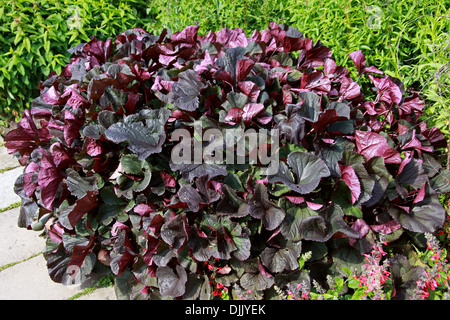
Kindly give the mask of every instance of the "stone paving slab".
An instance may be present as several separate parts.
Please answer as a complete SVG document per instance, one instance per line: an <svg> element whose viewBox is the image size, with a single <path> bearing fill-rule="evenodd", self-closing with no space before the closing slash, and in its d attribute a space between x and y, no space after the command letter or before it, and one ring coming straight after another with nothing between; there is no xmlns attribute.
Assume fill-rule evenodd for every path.
<svg viewBox="0 0 450 320"><path fill-rule="evenodd" d="M28 258L33 255L42 252L45 246L45 242L44 238L38 236L43 232L38 232L18 227L17 222L19 214L20 208L16 208L0 213L0 267L15 262L21 261Z"/></svg>
<svg viewBox="0 0 450 320"><path fill-rule="evenodd" d="M7 149L4 147L0 147L0 160L1 158L0 165L0 170L8 168L14 168L20 166L20 164L17 159L17 158L10 154L8 154Z"/></svg>
<svg viewBox="0 0 450 320"><path fill-rule="evenodd" d="M42 254L31 259L15 265L0 272L0 300L61 300L69 298L82 291L76 286L66 286L53 282L50 278L47 271L46 262Z"/></svg>
<svg viewBox="0 0 450 320"><path fill-rule="evenodd" d="M4 172L0 174L0 208L5 208L12 204L16 203L21 201L20 197L14 192L14 184L16 180L23 172L23 167L20 167ZM0 160L1 163L1 157Z"/></svg>
<svg viewBox="0 0 450 320"><path fill-rule="evenodd" d="M39 236L39 232L32 231L17 227L18 208L0 213L0 267L15 262L20 262L0 272L0 300L63 300L82 292L84 288L90 285L98 279L94 279L80 285L67 286L53 282L49 276L45 260L42 254L39 254L44 249L45 243L44 239ZM99 288L87 295L82 296L77 299L90 300L116 300L114 289L110 287L108 288ZM36 254L39 255L25 261L21 261L28 258Z"/></svg>

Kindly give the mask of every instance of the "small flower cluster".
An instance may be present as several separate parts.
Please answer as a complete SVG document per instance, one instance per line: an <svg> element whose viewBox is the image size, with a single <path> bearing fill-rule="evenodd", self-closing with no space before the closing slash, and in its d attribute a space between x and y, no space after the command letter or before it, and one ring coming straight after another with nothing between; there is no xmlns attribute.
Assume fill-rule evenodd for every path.
<svg viewBox="0 0 450 320"><path fill-rule="evenodd" d="M446 251L440 248L438 241L432 234L426 233L425 236L427 240L427 250L421 257L428 267L424 269L420 278L416 283L417 287L416 291L411 299L419 299L423 300L428 299L434 299L438 289L438 291L443 294L441 298L446 299L450 299L450 267L446 258Z"/></svg>
<svg viewBox="0 0 450 320"><path fill-rule="evenodd" d="M305 280L297 285L288 284L285 293L279 293L280 297L289 300L338 300L344 292L345 283L347 283L349 288L355 289L353 293L345 296L346 298L355 299L372 299L377 300L386 299L385 288L391 274L389 270L389 261L386 259L382 261L387 254L383 249L382 245L387 245L387 241L381 241L375 244L370 254L365 254L366 264L363 265L362 271L359 272L345 268L343 269L347 274L347 278L327 276L328 289L324 289L314 278L312 281L312 288Z"/></svg>
<svg viewBox="0 0 450 320"><path fill-rule="evenodd" d="M311 299L310 292L310 288L307 282L305 280L301 282L296 286L290 283L287 286L287 292L286 290L287 295L286 299L289 300L309 300Z"/></svg>
<svg viewBox="0 0 450 320"><path fill-rule="evenodd" d="M358 280L360 288L364 289L364 294L369 298L376 300L380 300L385 299L384 285L389 278L390 274L389 267L389 262L390 261L386 260L381 264L382 257L386 255L386 253L380 244L387 245L386 241L375 244L372 248L373 248L370 254L365 254L365 259L367 263L363 265L362 273L358 278L356 275L352 276L353 280Z"/></svg>
<svg viewBox="0 0 450 320"><path fill-rule="evenodd" d="M369 254L364 254L366 262L360 270L343 268L347 275L334 277L328 274L327 279L328 289L323 288L314 278L311 282L304 280L299 283L288 283L283 289L275 285L274 290L282 300L333 300L346 299L362 300L366 299L377 300L390 299L393 292L393 280L391 279L390 264L383 247L388 243L381 238L373 247ZM441 248L438 240L435 235L426 232L427 250L418 254L420 261L416 264L422 266L422 274L416 282L417 286L410 300L432 300L437 299L450 300L450 267L448 263L446 250ZM228 297L228 289L215 280L215 273L226 274L228 266L218 267L214 263L204 262L210 272L210 283L214 290L212 294L216 296ZM250 300L262 298L261 293L233 286L233 297L243 300ZM299 259L300 269L310 257L309 252Z"/></svg>
<svg viewBox="0 0 450 320"><path fill-rule="evenodd" d="M233 287L233 297L237 297L238 300L251 300L260 299L263 297L259 294L261 293L250 289L246 290L237 285Z"/></svg>
<svg viewBox="0 0 450 320"><path fill-rule="evenodd" d="M209 283L213 289L212 295L215 296L222 296L227 294L228 290L222 283L217 282L215 278L217 272L218 273L224 273L224 272L227 267L219 267L214 264L209 262L210 261L205 261L204 264L207 265L208 270L210 271L209 276ZM220 261L220 259L214 258L216 262Z"/></svg>

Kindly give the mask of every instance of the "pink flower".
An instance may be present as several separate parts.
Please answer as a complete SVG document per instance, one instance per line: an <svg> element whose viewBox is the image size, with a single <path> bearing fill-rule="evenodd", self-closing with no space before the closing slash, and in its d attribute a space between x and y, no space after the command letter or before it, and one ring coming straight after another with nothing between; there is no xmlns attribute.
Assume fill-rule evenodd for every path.
<svg viewBox="0 0 450 320"><path fill-rule="evenodd" d="M420 298L422 298L422 300L425 300L425 298L428 298L429 294L428 292L424 291L423 290L422 294L419 295Z"/></svg>
<svg viewBox="0 0 450 320"><path fill-rule="evenodd" d="M217 283L216 286L217 289L221 289L225 287L224 286L222 283Z"/></svg>
<svg viewBox="0 0 450 320"><path fill-rule="evenodd" d="M436 252L435 255L431 256L430 259L432 261L436 261L440 259L440 253L438 252Z"/></svg>

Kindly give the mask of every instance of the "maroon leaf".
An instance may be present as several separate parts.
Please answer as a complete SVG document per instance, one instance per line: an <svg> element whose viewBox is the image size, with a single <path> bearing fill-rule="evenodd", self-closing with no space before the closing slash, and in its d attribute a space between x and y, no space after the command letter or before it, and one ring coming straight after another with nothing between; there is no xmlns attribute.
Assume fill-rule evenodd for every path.
<svg viewBox="0 0 450 320"><path fill-rule="evenodd" d="M340 96L339 101L345 100L343 99L350 100L358 97L361 95L361 91L360 87L357 82L351 81L342 81L341 86L339 92Z"/></svg>
<svg viewBox="0 0 450 320"><path fill-rule="evenodd" d="M53 161L55 165L56 165L58 169L63 169L76 164L76 161L73 156L65 146L58 142L56 142L50 146L50 151L53 158Z"/></svg>
<svg viewBox="0 0 450 320"><path fill-rule="evenodd" d="M86 195L78 200L72 205L62 210L59 217L59 221L66 229L72 230L82 217L96 207L97 207L97 199L96 195L99 193L96 191L87 191Z"/></svg>
<svg viewBox="0 0 450 320"><path fill-rule="evenodd" d="M396 103L394 104L400 105L401 100L403 95L399 86L387 75L382 78L373 76L372 74L368 76L378 90L377 93L377 98L379 101L383 101L389 104Z"/></svg>
<svg viewBox="0 0 450 320"><path fill-rule="evenodd" d="M327 58L328 59L332 57L332 55L331 50L327 47L322 45L322 46L314 48L307 49L305 61L302 66L303 67L307 68L308 67L316 68L316 67L324 65ZM311 42L311 40L305 38L305 42Z"/></svg>
<svg viewBox="0 0 450 320"><path fill-rule="evenodd" d="M85 140L86 150L87 154L93 157L95 157L102 154L103 152L101 142L95 139L90 138L86 138Z"/></svg>
<svg viewBox="0 0 450 320"><path fill-rule="evenodd" d="M41 189L41 194L42 202L45 208L49 210L53 210L55 198L58 191L59 186L63 179L62 175L59 171L54 163L52 158L45 150L41 148L42 157L38 177L38 184Z"/></svg>
<svg viewBox="0 0 450 320"><path fill-rule="evenodd" d="M252 100L256 102L260 93L260 89L259 88L254 82L250 81L240 81L238 84L239 89Z"/></svg>
<svg viewBox="0 0 450 320"><path fill-rule="evenodd" d="M340 116L338 114L336 110L337 109L326 109L325 112L320 115L318 121L317 121L311 124L316 132L323 132L323 130L331 124L340 121L348 120L348 117Z"/></svg>
<svg viewBox="0 0 450 320"><path fill-rule="evenodd" d="M137 213L142 216L148 216L150 213L155 212L149 205L141 203L141 204L136 205L133 210Z"/></svg>
<svg viewBox="0 0 450 320"><path fill-rule="evenodd" d="M305 89L316 90L318 91L329 92L331 88L331 81L324 75L322 71L319 71L321 70L310 73L304 73L301 79L300 89Z"/></svg>
<svg viewBox="0 0 450 320"><path fill-rule="evenodd" d="M87 91L87 98L94 101L100 98L104 93L106 88L114 83L115 80L113 79L103 77L103 78L98 79L94 78L90 81Z"/></svg>
<svg viewBox="0 0 450 320"><path fill-rule="evenodd" d="M391 163L400 164L402 160L401 161L400 153L391 148L388 144L386 138L376 133L372 132L368 132L356 130L355 133L357 151L365 156L368 161L375 156L379 156L384 158L385 163Z"/></svg>
<svg viewBox="0 0 450 320"><path fill-rule="evenodd" d="M405 98L405 100L399 108L399 113L402 118L404 118L404 114L410 115L411 114L415 114L417 118L418 117L423 114L424 103L417 94L413 95Z"/></svg>
<svg viewBox="0 0 450 320"><path fill-rule="evenodd" d="M368 72L373 73L379 74L383 74L383 72L372 66L368 67L366 65L366 59L361 50L359 50L353 52L349 54L350 59L352 60L356 67L359 73L359 75L361 75Z"/></svg>
<svg viewBox="0 0 450 320"><path fill-rule="evenodd" d="M191 45L195 45L197 40L197 35L199 27L198 25L192 25L194 26L189 26L184 29L181 31L174 33L171 37L171 41L176 45L181 43Z"/></svg>
<svg viewBox="0 0 450 320"><path fill-rule="evenodd" d="M253 60L249 59L241 59L243 60L238 60L237 65L237 70L236 79L238 82L243 80L250 72L252 69L254 65L254 64Z"/></svg>
<svg viewBox="0 0 450 320"><path fill-rule="evenodd" d="M230 124L234 124L239 123L242 121L242 117L244 113L244 109L243 111L242 109L237 107L234 107L229 110L227 115L225 117L225 121L229 122Z"/></svg>
<svg viewBox="0 0 450 320"><path fill-rule="evenodd" d="M18 128L7 133L5 137L5 146L8 150L9 153L13 153L18 152L22 156L29 155L37 146L47 144L50 140L51 136L50 136L46 125L39 129L38 129L32 118L30 110L25 110L22 118L19 124Z"/></svg>
<svg viewBox="0 0 450 320"><path fill-rule="evenodd" d="M168 187L172 187L172 188L176 186L176 182L175 178L171 175L165 172L161 172L160 175L163 181L165 186Z"/></svg>
<svg viewBox="0 0 450 320"><path fill-rule="evenodd" d="M205 55L204 58L200 63L200 64L195 65L194 70L199 74L204 73L202 72L209 71L214 65L214 61L215 59L210 55L209 51L205 51Z"/></svg>
<svg viewBox="0 0 450 320"><path fill-rule="evenodd" d="M72 85L65 89L65 91L61 97L65 98L69 97L66 103L66 104L74 109L80 108L89 104L88 100L82 96L78 90L78 84L74 84L76 85Z"/></svg>
<svg viewBox="0 0 450 320"><path fill-rule="evenodd" d="M353 230L357 231L359 235L359 239L361 239L369 232L370 228L368 224L362 219L358 219L353 223L352 228Z"/></svg>
<svg viewBox="0 0 450 320"><path fill-rule="evenodd" d="M264 105L260 103L249 103L245 105L243 110L244 112L243 116L243 120L245 124L249 124L253 118L262 113L265 109Z"/></svg>
<svg viewBox="0 0 450 320"><path fill-rule="evenodd" d="M445 147L447 146L447 142L442 133L441 130L435 127L428 129L426 123L422 121L419 125L421 132L433 146L437 148L441 147Z"/></svg>
<svg viewBox="0 0 450 320"><path fill-rule="evenodd" d="M389 221L382 224L376 225L371 225L370 228L374 231L378 233L389 234L401 228L401 225L395 220L389 220Z"/></svg>
<svg viewBox="0 0 450 320"><path fill-rule="evenodd" d="M349 165L340 165L341 174L341 178L346 184L349 188L351 192L352 204L353 204L358 201L359 197L361 193L361 185L357 175L356 174L353 168Z"/></svg>
<svg viewBox="0 0 450 320"><path fill-rule="evenodd" d="M157 212L151 212L148 217L145 217L141 220L143 220L143 228L148 234L153 235L151 236L158 234L160 230L163 223L164 223L164 219L162 215Z"/></svg>
<svg viewBox="0 0 450 320"><path fill-rule="evenodd" d="M261 219L264 225L267 230L273 230L279 226L285 217L285 213L283 209L273 203L269 200L267 190L264 184L257 184L255 188L254 195L249 202L249 212L252 217L259 219Z"/></svg>
<svg viewBox="0 0 450 320"><path fill-rule="evenodd" d="M63 103L65 99L61 99L60 93L58 92L54 86L51 86L49 89L42 93L41 92L41 97L44 102L45 103L51 105L56 105L63 104Z"/></svg>
<svg viewBox="0 0 450 320"><path fill-rule="evenodd" d="M416 130L413 130L411 140L402 147L402 150L411 149L415 150L419 150L427 152L433 152L433 148L428 146L423 146L421 142L417 139L416 134Z"/></svg>
<svg viewBox="0 0 450 320"><path fill-rule="evenodd" d="M423 187L417 192L413 202L413 204L416 204L424 200L424 199L426 195L426 183L424 183Z"/></svg>
<svg viewBox="0 0 450 320"><path fill-rule="evenodd" d="M367 101L365 102L364 102L363 106L366 110L366 112L370 115L376 115L378 114L375 108L375 103L372 101Z"/></svg>
<svg viewBox="0 0 450 320"><path fill-rule="evenodd" d="M95 37L92 40L84 46L83 49L91 55L95 57L98 62L102 64L106 62L108 58L111 53L111 43L112 39L110 39L106 43L106 45L104 41L99 40L97 41Z"/></svg>
<svg viewBox="0 0 450 320"><path fill-rule="evenodd" d="M68 146L71 146L75 139L79 137L80 133L80 129L83 124L83 122L71 112L69 110L65 110L64 116L65 116L64 134L64 138Z"/></svg>
<svg viewBox="0 0 450 320"><path fill-rule="evenodd" d="M131 243L125 230L120 230L119 234L114 244L113 249L111 253L111 260L110 264L111 270L114 274L120 277L125 271L136 255L137 254L133 251L133 247Z"/></svg>
<svg viewBox="0 0 450 320"><path fill-rule="evenodd" d="M84 243L79 245L74 245L72 253L72 257L68 265L69 266L75 266L79 268L81 268L87 254L92 251L94 245L95 235L96 234L92 234L89 238L89 241L85 241L88 243Z"/></svg>
<svg viewBox="0 0 450 320"><path fill-rule="evenodd" d="M33 182L33 177L34 173L32 172L25 172L23 178L23 188L26 195L31 198L34 194L36 190L37 186L38 185ZM34 164L33 162L30 164ZM29 166L30 167L29 165L27 168L27 170ZM37 165L36 168L38 168Z"/></svg>

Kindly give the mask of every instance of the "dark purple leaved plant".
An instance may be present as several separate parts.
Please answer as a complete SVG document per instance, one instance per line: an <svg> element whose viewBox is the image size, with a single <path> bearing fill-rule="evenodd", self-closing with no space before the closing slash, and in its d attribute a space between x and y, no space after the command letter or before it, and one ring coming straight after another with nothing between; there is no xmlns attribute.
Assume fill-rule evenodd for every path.
<svg viewBox="0 0 450 320"><path fill-rule="evenodd" d="M362 267L365 253L370 252L378 233L383 233L389 242L408 243L420 233L433 232L444 223L445 212L437 196L450 191L450 173L439 164L436 150L447 145L442 133L420 121L424 103L417 94L408 95L400 81L367 64L361 50L349 54L360 77L368 77L375 93L373 101L366 100L359 82L352 79L347 69L336 65L330 49L305 37L296 28L272 23L268 29L254 32L249 38L241 29L224 29L201 36L196 25L173 34L152 35L141 29L128 30L116 37L103 41L93 39L70 50L72 60L59 75L54 73L40 85L40 95L25 112L19 126L5 136L8 151L17 155L25 170L16 182L15 190L22 200L19 226L44 231L48 242L44 252L50 276L54 281L69 284L82 281L100 264L107 265L116 276L116 290L121 298L148 299L171 297L186 299L210 299L211 293L210 278L232 291L251 290L257 296L268 299L277 295L274 285L281 289L312 279L323 280L327 273L340 272L342 267ZM171 138L175 129L185 129L195 139L195 128L200 126L202 133L208 129L279 130L278 168L266 176L263 163L175 163L170 156L177 142ZM302 270L297 259L309 250L313 255ZM199 145L204 152L211 140ZM270 149L270 143L258 146Z"/></svg>

